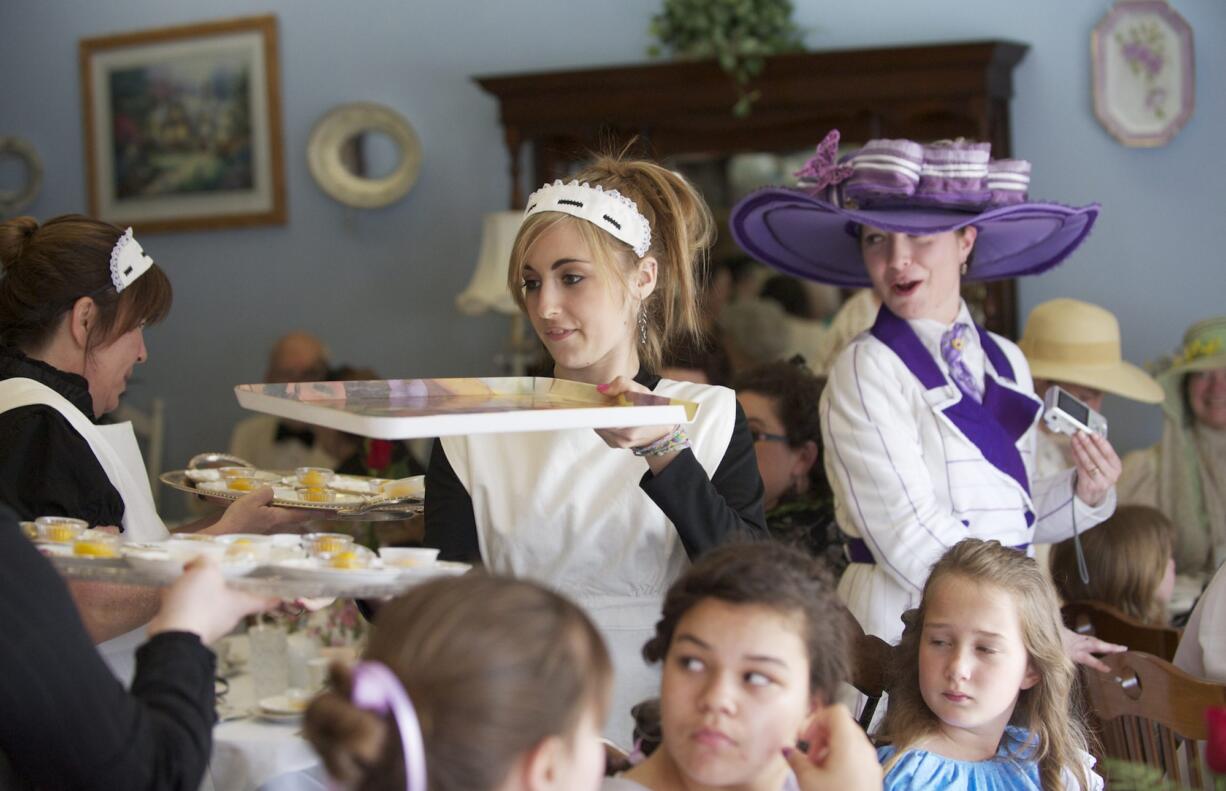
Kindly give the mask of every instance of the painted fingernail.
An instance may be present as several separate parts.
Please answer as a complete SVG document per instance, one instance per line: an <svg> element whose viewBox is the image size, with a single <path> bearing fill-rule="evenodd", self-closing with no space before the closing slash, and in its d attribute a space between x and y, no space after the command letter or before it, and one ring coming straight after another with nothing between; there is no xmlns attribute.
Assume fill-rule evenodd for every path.
<svg viewBox="0 0 1226 791"><path fill-rule="evenodd" d="M600 384L595 387L599 392L603 393L607 391L609 387L609 384Z"/></svg>

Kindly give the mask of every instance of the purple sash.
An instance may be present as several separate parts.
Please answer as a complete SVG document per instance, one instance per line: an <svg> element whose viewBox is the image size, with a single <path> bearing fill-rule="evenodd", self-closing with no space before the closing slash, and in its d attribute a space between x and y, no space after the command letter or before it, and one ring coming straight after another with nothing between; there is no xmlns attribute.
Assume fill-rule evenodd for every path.
<svg viewBox="0 0 1226 791"><path fill-rule="evenodd" d="M1030 490L1027 472L1016 442L1029 430L1041 405L1036 398L1000 385L991 375L985 375L985 389L982 405L959 392L959 400L942 410L945 415L971 443L977 447L989 463L1015 480L1029 496ZM883 305L870 332L896 354L927 390L952 385L912 328ZM976 325L981 343L987 357L998 375L1012 382L1016 381L1012 367L1003 351L984 329ZM1028 515L1028 523L1034 519Z"/></svg>

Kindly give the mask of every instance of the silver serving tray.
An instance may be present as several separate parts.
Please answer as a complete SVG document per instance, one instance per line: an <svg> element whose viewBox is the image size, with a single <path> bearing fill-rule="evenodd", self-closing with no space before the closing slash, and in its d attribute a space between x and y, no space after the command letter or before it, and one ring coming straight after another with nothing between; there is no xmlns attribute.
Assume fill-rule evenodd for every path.
<svg viewBox="0 0 1226 791"><path fill-rule="evenodd" d="M320 512L320 519L344 521L390 521L407 519L421 512L425 504L418 498L399 498L379 500L369 496L362 504L342 505L323 503L311 503L274 499L271 505ZM247 493L219 490L201 490L188 478L186 470L176 470L161 474L158 479L164 484L174 489L192 494L221 505L227 505Z"/></svg>
<svg viewBox="0 0 1226 791"><path fill-rule="evenodd" d="M407 570L386 582L348 581L341 579L313 580L285 575L274 565L259 566L248 575L226 579L228 586L257 595L285 599L337 597L342 598L383 598L395 596L415 586L435 578L466 573L471 568L467 564L439 562L434 564ZM151 587L165 587L168 583L166 577L137 571L122 558L107 559L52 555L49 559L65 578Z"/></svg>

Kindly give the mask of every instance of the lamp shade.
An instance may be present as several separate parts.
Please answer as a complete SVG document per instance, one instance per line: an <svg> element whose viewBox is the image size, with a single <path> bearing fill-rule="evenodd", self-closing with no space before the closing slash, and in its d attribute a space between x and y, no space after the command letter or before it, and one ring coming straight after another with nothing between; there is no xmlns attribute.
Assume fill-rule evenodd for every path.
<svg viewBox="0 0 1226 791"><path fill-rule="evenodd" d="M505 211L486 214L483 219L481 248L475 269L466 289L456 298L456 306L464 314L475 315L491 310L506 314L515 314L520 311L507 285L507 268L515 238L522 223L523 213L518 211Z"/></svg>

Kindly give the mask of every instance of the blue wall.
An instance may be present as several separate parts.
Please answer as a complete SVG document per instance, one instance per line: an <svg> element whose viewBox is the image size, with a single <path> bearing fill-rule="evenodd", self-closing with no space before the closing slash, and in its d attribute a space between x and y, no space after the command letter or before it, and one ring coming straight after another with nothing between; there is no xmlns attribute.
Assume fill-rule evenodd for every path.
<svg viewBox="0 0 1226 791"><path fill-rule="evenodd" d="M480 214L505 207L510 188L494 101L472 84L471 75L642 61L648 41L646 27L658 0L599 2L451 0L325 2L321 0L215 1L207 5L151 0L108 0L104 3L57 0L5 0L0 6L0 132L33 140L46 164L44 189L29 212L41 218L86 208L76 44L81 37L271 12L279 18L289 223L283 227L146 236L145 247L170 274L178 296L170 319L147 335L151 358L129 390L137 405L157 394L168 400L169 429L166 463L173 467L200 450L222 448L240 411L230 393L232 384L259 380L270 340L293 326L315 331L329 341L335 360L375 366L384 376L487 374L509 324L502 316L461 319L452 306L476 259ZM1220 146L1226 131L1226 93L1211 79L1226 72L1220 41L1226 38L1226 6L1219 0L1179 0L1175 5L1196 30L1198 85L1196 116L1171 145L1155 150L1124 149L1099 126L1090 109L1089 33L1109 4L1043 0L1024 3L872 0L844 3L800 1L796 15L813 49L996 38L1027 42L1032 48L1017 70L1013 128L1016 154L1035 162L1032 194L1072 203L1099 200L1105 208L1097 230L1073 262L1021 286L1022 311L1047 298L1069 294L1114 309L1125 327L1125 353L1137 363L1169 351L1191 320L1226 311L1219 214L1226 159ZM421 178L407 199L381 211L346 210L318 191L305 168L305 145L312 123L332 105L367 99L395 107L416 126L425 152ZM1117 443L1126 449L1154 440L1160 427L1157 412L1118 401L1107 405Z"/></svg>

